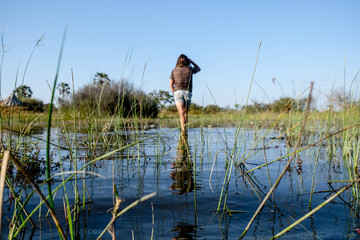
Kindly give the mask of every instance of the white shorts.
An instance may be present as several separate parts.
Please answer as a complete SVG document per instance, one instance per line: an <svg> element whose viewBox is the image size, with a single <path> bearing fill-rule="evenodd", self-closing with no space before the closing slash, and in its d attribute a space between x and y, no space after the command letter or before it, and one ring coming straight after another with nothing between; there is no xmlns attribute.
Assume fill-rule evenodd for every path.
<svg viewBox="0 0 360 240"><path fill-rule="evenodd" d="M192 93L190 91L184 90L177 90L174 92L174 96L175 104L179 103L177 102L182 102L188 107L190 106L191 102Z"/></svg>

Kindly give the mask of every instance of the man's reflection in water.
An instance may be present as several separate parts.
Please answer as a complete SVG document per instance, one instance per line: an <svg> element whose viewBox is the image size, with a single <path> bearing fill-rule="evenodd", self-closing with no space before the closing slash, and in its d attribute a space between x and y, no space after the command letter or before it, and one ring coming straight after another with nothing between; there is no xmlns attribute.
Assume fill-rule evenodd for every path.
<svg viewBox="0 0 360 240"><path fill-rule="evenodd" d="M193 191L195 185L193 175L193 165L190 154L187 138L187 133L182 131L178 145L176 158L172 166L172 170L170 176L173 181L174 181L170 188L173 192L173 194L179 195L188 193ZM176 225L170 231L177 232L176 236L172 238L173 240L182 239L192 239L196 238L196 219L195 222L195 226L191 224L184 222L179 221L175 223Z"/></svg>
<svg viewBox="0 0 360 240"><path fill-rule="evenodd" d="M174 231L178 232L177 236L173 237L172 240L193 240L194 238L195 226L184 223L178 223L178 225L173 228L172 231Z"/></svg>
<svg viewBox="0 0 360 240"><path fill-rule="evenodd" d="M194 186L193 173L192 164L187 138L187 133L182 131L178 145L177 152L176 160L172 165L172 169L170 176L174 181L170 188L172 190L174 190L173 194L183 194L194 191Z"/></svg>

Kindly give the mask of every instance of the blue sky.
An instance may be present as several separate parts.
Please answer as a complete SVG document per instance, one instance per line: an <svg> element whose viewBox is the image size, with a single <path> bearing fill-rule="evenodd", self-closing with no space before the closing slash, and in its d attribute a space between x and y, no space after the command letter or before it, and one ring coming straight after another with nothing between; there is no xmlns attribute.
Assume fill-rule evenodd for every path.
<svg viewBox="0 0 360 240"><path fill-rule="evenodd" d="M67 32L58 82L71 83L71 69L73 69L76 89L92 81L93 75L97 72L106 72L111 79L118 80L127 77L133 84L147 92L160 89L169 90L169 76L179 54L183 53L187 55L201 67L202 71L194 76L193 101L200 105L214 104L214 99L218 105L234 107L236 103L241 105L245 103L254 69L259 43L261 44L258 63L250 96L250 102L254 100L267 103L283 96L297 96L314 81L315 95L318 99L318 105L323 105L327 95L334 89L345 86L347 91L360 66L360 1L214 1L204 0L183 2L179 1L93 1L1 0L0 29L5 47L5 54L1 49L0 56L4 59L1 71L1 98L7 98L14 88L17 76L17 87L21 84L27 62L36 42L43 36L41 44L35 49L24 79L24 84L30 86L34 93L33 97L49 102L51 94L46 81L53 82L55 76L62 38L66 27ZM143 85L141 83L144 66L147 61L146 69ZM131 50L131 58L126 58ZM272 83L274 76L277 81Z"/></svg>

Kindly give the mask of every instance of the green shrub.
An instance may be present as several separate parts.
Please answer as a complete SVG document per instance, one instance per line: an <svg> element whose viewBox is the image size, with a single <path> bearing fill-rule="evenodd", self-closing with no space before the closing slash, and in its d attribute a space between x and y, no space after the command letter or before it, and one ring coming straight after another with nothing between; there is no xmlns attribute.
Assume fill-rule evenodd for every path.
<svg viewBox="0 0 360 240"><path fill-rule="evenodd" d="M271 111L276 112L282 112L286 110L287 108L288 112L290 110L298 111L302 112L305 108L307 99L305 98L297 100L293 98L287 97L283 97L278 100L274 101L271 105Z"/></svg>
<svg viewBox="0 0 360 240"><path fill-rule="evenodd" d="M166 107L166 111L169 112L177 112L177 108L175 104L171 105L170 105Z"/></svg>
<svg viewBox="0 0 360 240"><path fill-rule="evenodd" d="M136 116L149 117L157 117L159 111L156 100L146 94L142 91L135 89L132 84L124 80L119 82L111 81L100 84L98 83L90 83L78 89L75 93L75 105L71 99L69 102L61 103L63 107L67 108L73 105L82 112L87 115L91 114L100 115L112 115L117 114L122 117L132 117Z"/></svg>
<svg viewBox="0 0 360 240"><path fill-rule="evenodd" d="M196 104L197 103L192 103L190 106L189 111L202 111L203 109L203 107Z"/></svg>
<svg viewBox="0 0 360 240"><path fill-rule="evenodd" d="M210 114L218 113L222 110L221 109L219 106L215 105L208 105L204 108L203 112L204 110L204 113L212 113Z"/></svg>
<svg viewBox="0 0 360 240"><path fill-rule="evenodd" d="M254 101L253 100L253 104L246 106L246 112L249 113L259 113L264 112L270 110L270 104L261 103ZM243 111L245 108L245 106L243 106L242 109Z"/></svg>
<svg viewBox="0 0 360 240"><path fill-rule="evenodd" d="M27 99L23 100L23 105L24 109L28 111L39 112L44 112L44 102L38 99L29 98L31 99Z"/></svg>

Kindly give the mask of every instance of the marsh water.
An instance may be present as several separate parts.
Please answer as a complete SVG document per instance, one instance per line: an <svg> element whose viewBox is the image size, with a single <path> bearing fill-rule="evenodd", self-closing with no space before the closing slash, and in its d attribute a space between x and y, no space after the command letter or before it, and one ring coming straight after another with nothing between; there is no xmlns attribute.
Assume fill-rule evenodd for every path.
<svg viewBox="0 0 360 240"><path fill-rule="evenodd" d="M155 196L137 205L117 218L112 228L117 239L239 239L249 221L290 157L285 157L264 167L249 171L263 164L287 155L294 149L282 138L276 139L281 133L274 130L266 134L264 139L254 144L266 131L250 129L224 128L190 128L186 135L181 135L178 129L152 129L140 131L108 132L109 138L119 140L122 145L135 144L91 164L78 174L77 187L74 179L65 184L70 205L74 205L75 187L79 190L81 201L85 199L85 204L74 224L75 239L96 239L111 220L116 188L118 197L122 199L118 212L145 195L156 192ZM323 202L337 189L347 183L329 183L329 181L348 179L347 168L341 158L341 153L329 155L326 148L317 145L299 153L285 174L275 192L252 224L244 239L269 239ZM353 200L351 188L282 236L281 239L358 239L359 235L353 230L359 226L358 205ZM62 163L54 168L52 174L65 173L54 177L53 189L61 183L62 177L67 178L74 170L74 166L70 159L76 156L78 169L93 159L119 147L105 141L98 140L97 145L104 145L92 150L88 133L69 133L66 139L62 130L54 128L51 135L53 163ZM25 239L58 239L58 234L51 218L46 216L46 209L43 205L32 218L37 227L34 231L30 224L18 237ZM2 239L8 238L9 220L12 216L14 202L10 197L9 189L6 189L3 209L7 217L3 217L2 226ZM56 211L64 230L69 231L64 215L64 188L60 187L54 198ZM45 139L46 129L33 133L31 137L25 137L24 141L36 142L40 150L39 158L45 158L44 142L38 139ZM26 206L30 213L41 201L36 195ZM78 146L72 157L66 149L69 144ZM112 239L107 231L101 239ZM315 142L319 136L314 136L308 142ZM241 160L246 158L245 164L240 164ZM47 194L45 185L41 190ZM43 175L38 181L43 180Z"/></svg>

